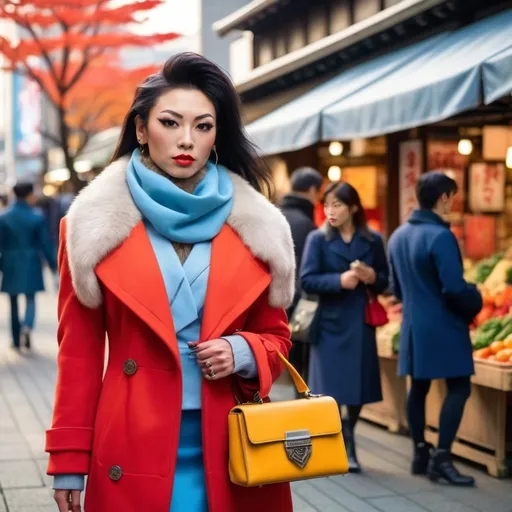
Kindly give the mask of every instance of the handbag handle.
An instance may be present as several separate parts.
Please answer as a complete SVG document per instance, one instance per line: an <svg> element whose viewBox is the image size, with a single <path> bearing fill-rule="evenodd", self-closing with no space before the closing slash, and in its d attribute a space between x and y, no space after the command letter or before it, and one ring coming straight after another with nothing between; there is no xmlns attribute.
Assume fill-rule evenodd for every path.
<svg viewBox="0 0 512 512"><path fill-rule="evenodd" d="M279 352L278 353L279 357L282 362L289 373L300 396L306 398L310 398L311 394L310 390L306 383L298 372L290 362Z"/></svg>
<svg viewBox="0 0 512 512"><path fill-rule="evenodd" d="M318 395L312 395L309 388L298 372L290 362L278 351L278 356L288 371L301 398L311 398ZM240 392L240 387L235 379L233 381L233 389L236 402L240 405L247 404L260 404L264 403L258 391L256 392L252 402L244 402L239 398L243 395Z"/></svg>

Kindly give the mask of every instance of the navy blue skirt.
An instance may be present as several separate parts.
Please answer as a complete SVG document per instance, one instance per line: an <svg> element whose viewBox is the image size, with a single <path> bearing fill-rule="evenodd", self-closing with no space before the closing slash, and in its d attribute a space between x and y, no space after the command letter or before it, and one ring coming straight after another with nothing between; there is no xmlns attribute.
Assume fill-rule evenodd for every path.
<svg viewBox="0 0 512 512"><path fill-rule="evenodd" d="M170 512L208 512L206 486L204 474L202 442L201 410L183 410L182 415L177 461Z"/></svg>

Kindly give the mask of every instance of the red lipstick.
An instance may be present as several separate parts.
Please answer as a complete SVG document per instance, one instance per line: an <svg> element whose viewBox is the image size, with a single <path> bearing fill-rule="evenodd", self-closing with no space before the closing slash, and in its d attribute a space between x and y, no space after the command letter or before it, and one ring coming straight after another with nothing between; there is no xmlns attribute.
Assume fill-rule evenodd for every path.
<svg viewBox="0 0 512 512"><path fill-rule="evenodd" d="M192 165L195 160L191 155L183 154L181 154L174 157L173 158L176 163L181 166L186 167Z"/></svg>

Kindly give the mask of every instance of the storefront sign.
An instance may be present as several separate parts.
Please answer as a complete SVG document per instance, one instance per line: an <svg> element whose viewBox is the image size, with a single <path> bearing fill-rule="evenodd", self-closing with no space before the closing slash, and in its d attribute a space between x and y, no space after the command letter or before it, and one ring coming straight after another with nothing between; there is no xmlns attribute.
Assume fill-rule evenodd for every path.
<svg viewBox="0 0 512 512"><path fill-rule="evenodd" d="M465 238L464 249L465 257L476 260L480 260L492 256L496 251L496 217L480 215L466 215L464 218L464 224Z"/></svg>
<svg viewBox="0 0 512 512"><path fill-rule="evenodd" d="M470 190L469 205L472 212L479 212L494 213L503 211L505 204L505 186L506 176L505 165L498 163L493 164L485 163L476 163L471 165L470 172Z"/></svg>
<svg viewBox="0 0 512 512"><path fill-rule="evenodd" d="M417 207L416 190L417 182L422 171L422 142L419 140L413 140L400 143L399 180L399 189L400 207L399 211L400 219L400 223L406 222L413 210Z"/></svg>

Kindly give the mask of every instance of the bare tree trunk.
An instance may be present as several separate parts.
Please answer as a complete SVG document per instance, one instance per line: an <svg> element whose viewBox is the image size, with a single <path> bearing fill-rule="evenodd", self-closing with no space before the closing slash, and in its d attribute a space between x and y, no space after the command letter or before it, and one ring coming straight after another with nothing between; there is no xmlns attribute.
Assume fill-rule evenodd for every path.
<svg viewBox="0 0 512 512"><path fill-rule="evenodd" d="M75 159L70 150L69 145L69 128L66 122L65 115L65 110L62 106L58 108L58 112L60 132L60 141L64 156L66 166L70 173L70 180L77 192L83 188L85 184L82 180L80 180L74 166Z"/></svg>

